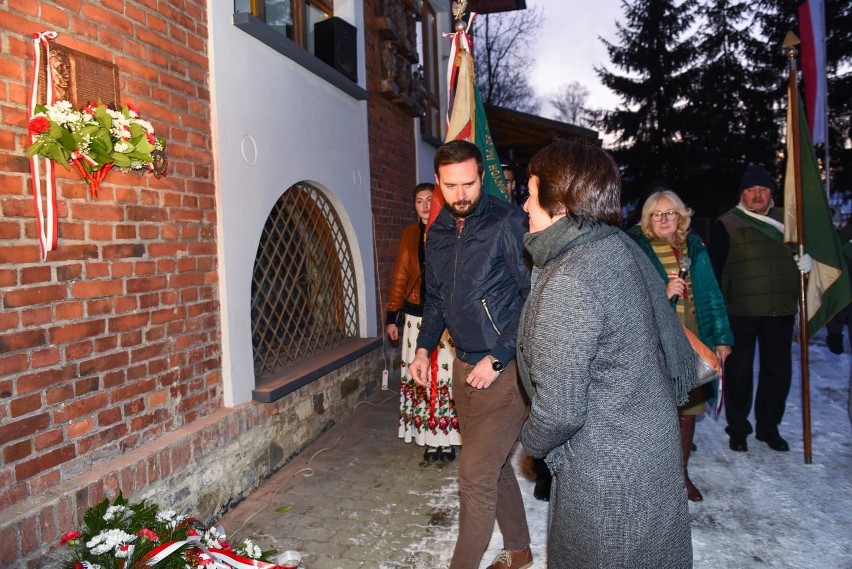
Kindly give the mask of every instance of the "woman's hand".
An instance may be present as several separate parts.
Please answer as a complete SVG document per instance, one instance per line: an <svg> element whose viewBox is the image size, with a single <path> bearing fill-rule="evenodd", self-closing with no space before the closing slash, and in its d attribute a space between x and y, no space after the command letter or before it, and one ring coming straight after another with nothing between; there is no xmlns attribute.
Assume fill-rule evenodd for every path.
<svg viewBox="0 0 852 569"><path fill-rule="evenodd" d="M668 299L670 300L676 295L682 298L684 297L687 286L685 280L676 274L668 274L669 281L666 288L666 290Z"/></svg>
<svg viewBox="0 0 852 569"><path fill-rule="evenodd" d="M725 345L719 345L715 347L715 352L718 359L721 365L724 367L725 361L732 351L732 347Z"/></svg>
<svg viewBox="0 0 852 569"><path fill-rule="evenodd" d="M386 333L388 337L392 342L396 342L399 338L399 334L398 327L394 324L388 324L386 327Z"/></svg>

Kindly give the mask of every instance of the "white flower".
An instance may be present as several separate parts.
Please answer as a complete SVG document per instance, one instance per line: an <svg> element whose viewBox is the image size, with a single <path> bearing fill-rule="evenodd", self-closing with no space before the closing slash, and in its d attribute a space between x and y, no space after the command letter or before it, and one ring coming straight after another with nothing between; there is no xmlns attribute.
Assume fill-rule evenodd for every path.
<svg viewBox="0 0 852 569"><path fill-rule="evenodd" d="M124 506L118 505L109 506L103 517L104 521L110 521L117 517L121 517L120 515L129 510Z"/></svg>
<svg viewBox="0 0 852 569"><path fill-rule="evenodd" d="M132 151L134 147L129 143L125 141L121 141L115 144L114 149L116 152L125 153Z"/></svg>
<svg viewBox="0 0 852 569"><path fill-rule="evenodd" d="M85 545L93 555L100 555L114 549L118 552L121 545L130 543L136 539L136 536L127 533L119 529L111 529L103 531L94 537Z"/></svg>
<svg viewBox="0 0 852 569"><path fill-rule="evenodd" d="M204 532L201 537L201 541L204 546L210 548L218 548L221 546L220 539L224 539L226 537L220 533L216 527L211 527Z"/></svg>
<svg viewBox="0 0 852 569"><path fill-rule="evenodd" d="M182 521L189 517L186 515L178 515L175 511L171 510L160 510L156 515L156 520L162 523L167 524L174 528Z"/></svg>
<svg viewBox="0 0 852 569"><path fill-rule="evenodd" d="M253 559L260 559L262 552L261 548L257 545L253 543L250 539L245 539L242 548L245 555L246 556Z"/></svg>
<svg viewBox="0 0 852 569"><path fill-rule="evenodd" d="M154 134L154 129L152 124L147 121L142 119L137 118L133 121L144 129L150 134Z"/></svg>

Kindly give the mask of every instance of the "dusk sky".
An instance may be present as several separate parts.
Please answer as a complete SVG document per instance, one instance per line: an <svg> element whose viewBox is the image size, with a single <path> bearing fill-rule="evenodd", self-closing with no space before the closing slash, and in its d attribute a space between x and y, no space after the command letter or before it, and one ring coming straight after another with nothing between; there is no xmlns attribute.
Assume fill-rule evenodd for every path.
<svg viewBox="0 0 852 569"><path fill-rule="evenodd" d="M590 95L587 103L591 108L610 109L615 108L619 102L619 98L601 84L594 71L594 66L609 65L609 59L599 35L611 41L615 38L615 21L622 17L621 0L598 0L591 2L580 0L527 0L528 8L542 7L544 15L544 24L539 33L538 46L529 76L530 83L542 101L540 112L543 116L552 117L554 111L547 101L554 96L561 85L577 80L589 89Z"/></svg>

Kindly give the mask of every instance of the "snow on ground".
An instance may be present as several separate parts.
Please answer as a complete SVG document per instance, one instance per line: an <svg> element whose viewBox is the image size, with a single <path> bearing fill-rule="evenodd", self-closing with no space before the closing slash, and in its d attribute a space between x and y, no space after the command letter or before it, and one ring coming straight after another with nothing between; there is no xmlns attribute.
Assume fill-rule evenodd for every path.
<svg viewBox="0 0 852 569"><path fill-rule="evenodd" d="M852 357L848 351L840 356L832 354L824 345L824 330L810 344L810 389L813 463L805 465L803 455L802 394L798 344L794 344L794 379L781 432L791 445L790 453L778 453L750 436L748 453L729 451L723 415L718 421L706 416L697 426L695 440L698 450L690 458L690 477L704 495L704 502L690 504L695 569L743 569L759 567L791 568L852 569L852 431L849 413L849 386L852 379ZM533 569L546 568L547 503L533 499L534 482L525 453L518 446L514 459L525 501L535 557ZM497 528L481 565L487 567L502 547L501 532ZM457 501L457 488L448 484L431 500ZM446 535L436 538L453 542L457 524L446 528ZM452 551L446 551L444 560L448 565Z"/></svg>

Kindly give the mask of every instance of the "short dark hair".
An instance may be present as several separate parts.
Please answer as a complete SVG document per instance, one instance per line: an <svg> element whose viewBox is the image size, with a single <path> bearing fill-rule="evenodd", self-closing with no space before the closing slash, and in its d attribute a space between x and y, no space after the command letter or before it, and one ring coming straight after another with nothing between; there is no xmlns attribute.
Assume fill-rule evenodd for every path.
<svg viewBox="0 0 852 569"><path fill-rule="evenodd" d="M454 140L441 145L438 149L434 158L434 171L437 176L440 167L447 165L461 163L473 159L476 161L479 176L483 175L483 157L481 152L476 145L464 140Z"/></svg>
<svg viewBox="0 0 852 569"><path fill-rule="evenodd" d="M420 183L416 185L412 196L416 198L417 194L423 191L428 191L433 192L435 186L434 182L423 182L425 183Z"/></svg>
<svg viewBox="0 0 852 569"><path fill-rule="evenodd" d="M528 175L538 177L538 202L551 216L562 212L581 225L588 224L605 224L617 226L621 223L621 177L617 164L607 152L595 145L569 139L557 139L537 153L528 164Z"/></svg>

